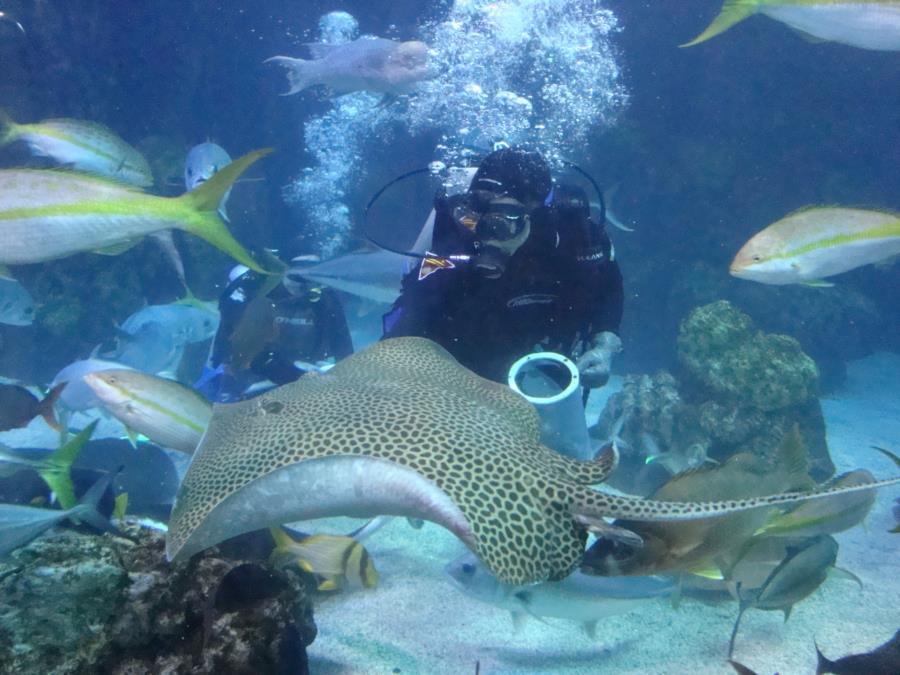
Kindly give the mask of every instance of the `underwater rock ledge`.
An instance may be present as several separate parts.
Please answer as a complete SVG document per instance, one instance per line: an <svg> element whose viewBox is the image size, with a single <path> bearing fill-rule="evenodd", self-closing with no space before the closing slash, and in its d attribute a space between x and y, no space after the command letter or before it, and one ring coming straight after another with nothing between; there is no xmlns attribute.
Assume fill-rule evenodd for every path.
<svg viewBox="0 0 900 675"><path fill-rule="evenodd" d="M224 559L215 548L180 564L165 562L163 533L126 524L124 529L129 539L107 535L101 537L68 530L36 540L0 563L0 675L30 673L65 675L72 673L165 673L173 675L204 673L308 673L306 648L317 636L311 608L311 591L299 575L281 573L258 563Z"/></svg>

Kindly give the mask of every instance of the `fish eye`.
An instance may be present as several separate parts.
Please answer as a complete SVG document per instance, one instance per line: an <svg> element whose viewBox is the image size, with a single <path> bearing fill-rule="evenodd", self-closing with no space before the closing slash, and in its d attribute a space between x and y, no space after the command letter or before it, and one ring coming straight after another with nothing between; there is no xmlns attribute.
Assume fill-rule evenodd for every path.
<svg viewBox="0 0 900 675"><path fill-rule="evenodd" d="M468 563L464 563L461 567L463 573L470 576L475 574L476 569L475 565Z"/></svg>
<svg viewBox="0 0 900 675"><path fill-rule="evenodd" d="M760 255L755 255L751 258L756 262L760 262L762 259Z"/></svg>

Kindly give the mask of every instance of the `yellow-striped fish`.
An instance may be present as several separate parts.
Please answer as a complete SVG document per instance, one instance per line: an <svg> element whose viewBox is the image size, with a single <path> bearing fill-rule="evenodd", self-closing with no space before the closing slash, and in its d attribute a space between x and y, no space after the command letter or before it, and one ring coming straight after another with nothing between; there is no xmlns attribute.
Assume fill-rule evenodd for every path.
<svg viewBox="0 0 900 675"><path fill-rule="evenodd" d="M900 215L884 211L831 207L811 207L793 213L774 223L752 237L739 251L730 266L730 273L736 277L767 284L817 284L821 279L865 265L879 262L900 253Z"/></svg>
<svg viewBox="0 0 900 675"><path fill-rule="evenodd" d="M22 264L43 262L85 251L122 250L147 235L162 230L177 228L202 238L243 264L257 271L264 272L230 233L216 212L223 195L247 168L271 150L260 150L248 154L229 165L195 190L174 199L154 196L112 181L73 172L14 169L0 171L0 264Z"/></svg>
<svg viewBox="0 0 900 675"><path fill-rule="evenodd" d="M335 535L316 534L297 540L290 536L284 528L273 526L270 530L276 546L270 557L270 562L275 566L281 568L296 564L305 571L322 578L317 590L324 591L337 590L345 587L368 588L376 586L378 582L378 574L371 557L363 545L351 537Z"/></svg>
<svg viewBox="0 0 900 675"><path fill-rule="evenodd" d="M718 35L753 14L763 14L781 22L814 41L832 41L865 49L895 51L900 49L900 0L725 0L721 11L704 32L682 47L696 45Z"/></svg>
<svg viewBox="0 0 900 675"><path fill-rule="evenodd" d="M4 112L0 110L0 146L20 140L28 145L33 154L49 157L58 163L79 171L83 171L118 180L140 187L151 186L154 181L151 169L145 158L134 148L123 140L110 129L102 124L74 119L50 119L31 124L17 124Z"/></svg>
<svg viewBox="0 0 900 675"><path fill-rule="evenodd" d="M103 403L104 407L130 430L144 435L157 445L192 454L200 441L212 415L212 405L194 390L177 382L134 370L106 370L85 374L83 379Z"/></svg>

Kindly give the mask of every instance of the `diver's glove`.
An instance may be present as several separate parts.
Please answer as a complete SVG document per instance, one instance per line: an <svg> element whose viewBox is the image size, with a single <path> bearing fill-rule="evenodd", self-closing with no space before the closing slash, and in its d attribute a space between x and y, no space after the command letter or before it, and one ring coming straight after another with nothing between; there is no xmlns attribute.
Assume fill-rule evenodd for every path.
<svg viewBox="0 0 900 675"><path fill-rule="evenodd" d="M588 388L596 388L604 386L609 379L612 360L613 356L621 350L622 346L620 338L612 332L601 332L593 337L591 348L579 356L576 361L580 376L582 385Z"/></svg>

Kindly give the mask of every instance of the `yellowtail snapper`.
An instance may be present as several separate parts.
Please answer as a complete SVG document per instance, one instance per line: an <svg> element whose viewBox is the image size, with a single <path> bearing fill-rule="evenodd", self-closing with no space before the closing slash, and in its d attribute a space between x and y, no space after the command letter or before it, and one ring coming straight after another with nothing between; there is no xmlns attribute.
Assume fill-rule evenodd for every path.
<svg viewBox="0 0 900 675"><path fill-rule="evenodd" d="M212 415L212 405L197 392L177 382L134 370L104 370L85 374L83 380L103 403L104 407L128 428L130 434L141 433L158 445L191 454L199 443Z"/></svg>
<svg viewBox="0 0 900 675"><path fill-rule="evenodd" d="M267 149L249 153L232 163L195 190L175 198L154 196L112 181L71 172L41 170L13 169L0 171L0 264L22 264L43 262L86 251L123 250L146 235L165 229L177 228L198 236L251 269L264 272L243 247L232 236L216 211L223 195L248 167L272 151Z"/></svg>
<svg viewBox="0 0 900 675"><path fill-rule="evenodd" d="M145 158L135 149L107 127L98 123L74 119L50 119L31 124L17 124L4 111L0 111L0 146L20 140L24 141L35 155L45 156L66 167L110 178L140 187L150 187L154 181L151 169Z"/></svg>

